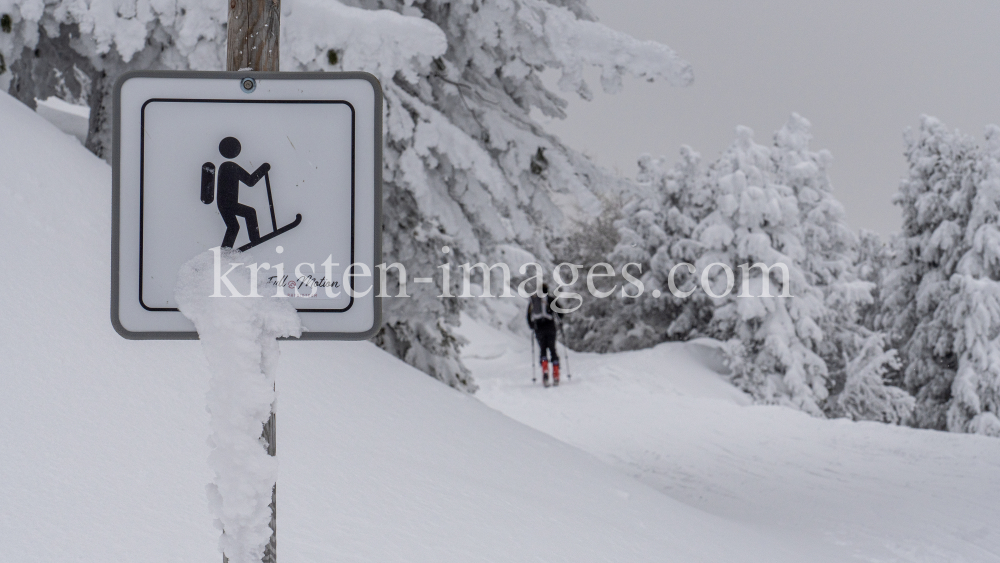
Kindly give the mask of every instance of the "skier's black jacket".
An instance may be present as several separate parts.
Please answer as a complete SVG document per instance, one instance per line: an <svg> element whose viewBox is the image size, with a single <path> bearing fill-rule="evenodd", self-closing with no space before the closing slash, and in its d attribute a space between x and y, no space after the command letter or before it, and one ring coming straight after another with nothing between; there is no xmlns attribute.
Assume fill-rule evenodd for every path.
<svg viewBox="0 0 1000 563"><path fill-rule="evenodd" d="M537 332L547 332L556 330L556 319L562 317L562 314L553 309L553 304L557 301L547 294L540 298L533 295L529 301L527 312L527 321L530 328ZM535 299L543 299L545 303L544 306L551 318L543 318L533 319L532 311Z"/></svg>
<svg viewBox="0 0 1000 563"><path fill-rule="evenodd" d="M545 295L541 298L533 295L528 305L527 320L534 333L539 345L540 359L544 368L546 361L550 358L553 365L559 366L559 359L556 343L557 337L557 319L562 315L553 309L554 300L550 295ZM540 312L545 312L549 318L540 318L539 314L533 314L536 304Z"/></svg>

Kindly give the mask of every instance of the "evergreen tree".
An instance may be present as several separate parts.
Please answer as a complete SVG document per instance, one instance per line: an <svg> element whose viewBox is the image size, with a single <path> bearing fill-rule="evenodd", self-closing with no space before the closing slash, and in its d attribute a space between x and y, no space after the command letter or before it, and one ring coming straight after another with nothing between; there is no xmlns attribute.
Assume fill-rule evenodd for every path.
<svg viewBox="0 0 1000 563"><path fill-rule="evenodd" d="M900 389L886 390L884 377L896 364L893 352L882 349L886 337L865 328L861 321L861 313L874 305L876 283L858 278L855 265L859 241L846 222L843 207L834 197L828 171L832 158L828 151L811 152L808 146L811 139L810 122L794 113L787 124L775 134L774 153L779 181L793 189L798 198L802 241L805 252L801 267L809 283L823 292L826 312L818 321L824 336L817 350L827 365L830 389L842 388L848 393L857 393L859 384L871 386L870 394L890 398L903 397L902 402L888 407L894 414L887 417L896 423L906 419L895 414L907 413L911 402ZM876 405L866 401L855 404L851 414L856 418L867 414L857 410L861 405ZM885 418L885 409L877 406L870 416L876 419ZM880 357L882 363L865 368L861 361ZM859 379L860 370L868 369L870 377Z"/></svg>
<svg viewBox="0 0 1000 563"><path fill-rule="evenodd" d="M896 350L886 350L885 345L886 336L881 332L863 331L856 334L854 357L848 360L845 371L846 377L842 391L836 396L836 405L840 412L855 420L869 420L897 424L902 424L909 420L916 400L900 387L885 384L892 371L901 367Z"/></svg>
<svg viewBox="0 0 1000 563"><path fill-rule="evenodd" d="M603 283L603 292L613 287L618 289L607 298L594 297L582 281L577 288L585 300L581 309L566 319L567 333L571 343L578 348L603 352L645 348L666 340L690 337L702 328L710 315L707 300L700 294L687 299L676 298L669 290L668 276L676 264L697 259L693 246L685 243L700 218L711 205L708 192L698 188L700 156L688 147L682 147L679 162L668 169L663 158L655 159L647 155L640 158L638 182L628 194L620 196L627 202L615 209L614 230L605 238L606 246L598 252L562 252L559 260L591 266L600 262L610 263L617 275ZM598 220L581 224L572 240L587 240L585 233L601 231L602 221ZM675 272L675 283L685 287L698 282L685 268ZM638 290L621 275L625 270L643 283L643 292L637 296ZM659 297L653 297L654 290L659 292Z"/></svg>
<svg viewBox="0 0 1000 563"><path fill-rule="evenodd" d="M815 415L822 415L820 404L827 396L827 366L818 353L823 334L819 324L826 313L822 291L811 283L802 265L806 256L796 194L792 188L779 183L777 160L773 149L754 143L751 129L739 127L735 144L708 170L708 187L714 194L719 207L703 219L694 232L694 237L705 249L694 266L703 275L714 295L723 295L731 283L732 291L720 298L713 298L715 309L708 329L710 334L721 340L736 339L739 343L734 351L734 381L761 401L788 404ZM771 267L766 276L760 267L753 268L754 263ZM726 264L731 270L720 267L708 268L713 264Z"/></svg>
<svg viewBox="0 0 1000 563"><path fill-rule="evenodd" d="M710 222L709 228L718 231L709 240L729 240L736 251L729 259L739 286L752 288L749 296L731 297L716 309L713 320L718 338L736 337L733 349L735 378L763 401L789 402L808 413L905 423L914 403L904 390L889 385L885 376L898 365L895 351L884 348L885 335L863 327L860 316L863 307L872 305L874 284L858 278L854 265L858 241L844 219L844 211L833 195L827 169L832 159L828 151L809 151L810 123L794 113L786 125L776 133L773 147L755 146L744 129L738 142L720 162L720 186L736 172L741 173L723 194L743 193L735 205L721 199L720 210L727 220ZM773 266L783 263L789 268L789 298L760 298L763 278L758 270L748 270L738 265L760 263L772 266L770 286L780 285ZM727 263L723 257L715 253L700 260Z"/></svg>
<svg viewBox="0 0 1000 563"><path fill-rule="evenodd" d="M893 258L890 246L882 241L877 233L862 229L858 236L858 247L853 268L856 277L872 286L871 300L857 305L855 323L848 342L851 352L845 355L846 365L842 388L830 410L857 420L863 419L902 424L909 421L916 401L903 388L901 364L897 351L887 348L891 340L888 334L881 329L885 308L883 291L884 281L892 267Z"/></svg>
<svg viewBox="0 0 1000 563"><path fill-rule="evenodd" d="M958 366L951 386L952 400L945 417L948 430L979 433L1000 437L1000 328L1000 218L1000 127L989 126L986 133L986 145L979 159L974 197L965 209L969 214L963 229L962 254L947 284L951 294L945 306L955 329L954 353L958 356Z"/></svg>
<svg viewBox="0 0 1000 563"><path fill-rule="evenodd" d="M949 423L947 414L953 402L953 385L966 338L956 330L954 311L948 303L957 304L952 279L969 247L965 240L979 177L979 149L970 137L948 131L936 118L924 117L918 132L908 132L906 156L909 163L909 177L901 183L895 202L903 211L902 231L894 243L895 265L886 277L884 286L885 304L882 323L899 349L904 371L904 385L917 399L913 423L920 427L959 430Z"/></svg>
<svg viewBox="0 0 1000 563"><path fill-rule="evenodd" d="M871 303L860 305L859 310L859 321L865 328L875 331L882 327L881 319L884 307L884 291L885 279L892 267L893 263L892 245L883 241L879 234L862 228L858 234L858 248L855 256L854 271L859 280L868 282L873 286Z"/></svg>

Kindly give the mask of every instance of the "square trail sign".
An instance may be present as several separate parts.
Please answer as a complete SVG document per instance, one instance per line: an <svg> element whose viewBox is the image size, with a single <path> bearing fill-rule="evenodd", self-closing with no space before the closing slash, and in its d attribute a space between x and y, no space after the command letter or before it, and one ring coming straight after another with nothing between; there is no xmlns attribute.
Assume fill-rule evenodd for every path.
<svg viewBox="0 0 1000 563"><path fill-rule="evenodd" d="M283 284L306 329L303 339L363 339L374 335L381 323L377 264L381 261L381 199L382 91L376 78L364 73L148 72L132 72L119 79L114 94L113 216L111 317L115 329L125 338L146 339L198 338L192 323L177 310L173 292L179 268L194 256L217 247L249 250L258 263L283 264L282 277L276 268L259 272L275 286Z"/></svg>

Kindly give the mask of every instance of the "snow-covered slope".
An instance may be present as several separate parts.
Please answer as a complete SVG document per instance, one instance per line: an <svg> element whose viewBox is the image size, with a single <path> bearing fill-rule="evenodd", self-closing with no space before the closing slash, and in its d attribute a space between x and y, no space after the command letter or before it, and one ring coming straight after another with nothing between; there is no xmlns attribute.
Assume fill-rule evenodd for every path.
<svg viewBox="0 0 1000 563"><path fill-rule="evenodd" d="M81 143L85 143L88 131L90 107L81 106L68 103L57 97L53 96L44 100L36 99L36 112L65 133L75 136Z"/></svg>
<svg viewBox="0 0 1000 563"><path fill-rule="evenodd" d="M207 464L206 363L197 342L125 341L115 334L109 321L110 169L77 142L5 94L0 94L0 222L6 283L0 301L0 561L219 561L204 489L211 479ZM286 342L278 373L278 548L282 561L455 561L804 561L806 555L755 533L750 526L725 520L667 497L585 453L505 417L474 398L444 386L367 343Z"/></svg>
<svg viewBox="0 0 1000 563"><path fill-rule="evenodd" d="M642 351L603 355L570 353L569 364L573 377L558 388L544 389L531 383L530 341L463 317L462 333L472 343L464 349L464 358L481 387L476 397L511 417L587 451L683 503L752 527L781 544L810 553L804 561L955 562L1000 562L1000 439L904 428L875 423L817 419L785 407L749 406L749 399L705 366L704 349L681 343L668 343Z"/></svg>

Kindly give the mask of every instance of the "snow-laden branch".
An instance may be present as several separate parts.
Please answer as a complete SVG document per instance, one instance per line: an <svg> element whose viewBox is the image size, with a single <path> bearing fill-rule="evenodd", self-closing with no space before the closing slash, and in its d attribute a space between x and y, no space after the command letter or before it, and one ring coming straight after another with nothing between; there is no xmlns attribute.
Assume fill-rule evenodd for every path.
<svg viewBox="0 0 1000 563"><path fill-rule="evenodd" d="M406 16L389 10L369 10L346 6L334 0L295 0L292 9L282 20L282 67L290 69L298 65L309 71L329 66L328 51L334 51L345 68L370 72L384 81L389 79L399 70L407 80L414 81L418 78L415 68L425 68L433 58L443 55L447 48L447 41L443 31L430 21L417 17Z"/></svg>
<svg viewBox="0 0 1000 563"><path fill-rule="evenodd" d="M641 41L596 22L581 20L566 8L555 6L541 0L523 0L523 7L518 11L519 19L529 26L540 27L550 46L552 53L561 64L563 72L559 87L585 92L583 73L585 66L596 66L602 68L601 83L607 93L617 93L622 87L621 77L626 74L649 80L665 80L674 86L687 86L694 80L691 66L666 45L651 41Z"/></svg>
<svg viewBox="0 0 1000 563"><path fill-rule="evenodd" d="M460 58L467 58L482 75L488 76L497 71L500 76L516 83L527 78L533 69L552 68L562 71L559 86L563 91L574 91L587 100L592 96L584 77L584 70L591 66L600 68L602 87L611 94L620 91L622 76L629 75L652 81L663 80L680 87L693 82L693 72L689 64L681 59L668 46L650 41L641 41L596 22L579 18L568 9L542 0L494 0L474 7L460 3L449 3L450 10L460 12L465 16L462 27L448 30L471 44L480 44L481 48L460 53ZM505 55L500 62L495 57L497 53ZM452 45L456 50L461 51L463 46Z"/></svg>
<svg viewBox="0 0 1000 563"><path fill-rule="evenodd" d="M0 12L11 14L24 44L29 47L36 46L41 26L51 37L59 34L58 24L77 24L85 46L89 45L95 55L103 55L115 50L126 64L146 47L150 38L157 36L162 43L164 33L178 56L161 58L160 62L170 67L220 71L226 46L227 2L196 0L0 0ZM385 80L400 72L409 79L415 80L419 70L426 67L433 58L443 54L447 46L445 35L434 23L419 17L406 16L387 10L368 10L346 6L335 0L286 0L282 8L281 59L284 70L319 70L334 67L328 59L328 51L336 52L342 68L369 71Z"/></svg>
<svg viewBox="0 0 1000 563"><path fill-rule="evenodd" d="M90 44L97 55L107 54L114 48L124 61L128 62L145 47L148 38L160 25L167 30L182 55L190 55L204 42L225 46L225 24L227 20L227 4L223 2L205 2L201 0L0 0L0 10L11 15L15 24L22 34L25 46L32 47L37 43L40 25L51 36L58 36L58 24L77 24L86 44Z"/></svg>

